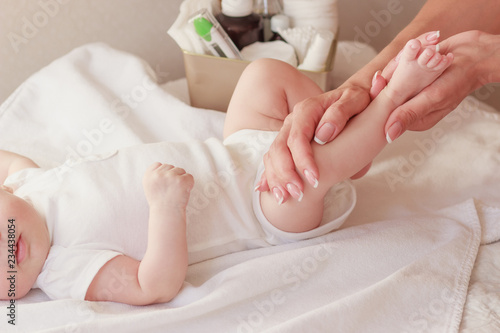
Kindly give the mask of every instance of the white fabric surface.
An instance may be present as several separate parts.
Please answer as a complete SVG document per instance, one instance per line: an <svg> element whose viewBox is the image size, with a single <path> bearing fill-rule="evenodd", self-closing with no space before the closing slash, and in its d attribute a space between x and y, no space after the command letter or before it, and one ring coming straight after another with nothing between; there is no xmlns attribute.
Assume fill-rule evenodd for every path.
<svg viewBox="0 0 500 333"><path fill-rule="evenodd" d="M53 299L84 299L91 282L103 265L121 253L139 261L143 258L147 248L149 207L143 190L142 181L144 173L150 165L157 161L183 168L194 176L195 182L186 211L187 241L190 264L196 263L231 253L306 239L323 235L338 227L345 221L355 204L355 191L348 181L337 184L325 199L332 203L325 211L322 225L310 231L298 233L284 232L276 228L265 218L260 205L259 195L254 190L263 156L276 136L277 132L250 130L241 130L231 135L223 141L217 138L210 138L204 141L193 140L184 142L162 142L136 145L99 155L89 155L74 161L70 160L55 168L46 169L36 168L24 169L8 177L4 184L14 189L14 194L30 202L45 218L51 238L51 250L35 285Z"/></svg>
<svg viewBox="0 0 500 333"><path fill-rule="evenodd" d="M485 285L485 276L498 284L498 265L480 265L486 261L497 262L494 251L487 251L499 239L500 173L500 118L497 112L469 97L460 107L433 129L424 133L408 133L389 146L376 160L370 172L354 183L358 193L358 203L341 230L310 240L267 248L239 252L190 266L184 287L179 296L170 303L144 307L134 307L121 304L87 302L70 300L48 301L46 296L35 290L17 303L17 329L21 331L40 330L47 332L89 331L214 332L332 332L455 332L459 330L465 302L466 327L476 327L484 312L476 311L486 304L480 297L489 289L467 295L469 279L474 276L472 289L479 284ZM151 83L142 61L100 45L93 45L77 50L34 75L0 108L0 147L27 155L43 166L57 165L78 146L87 148L85 132L98 128L103 117L113 117L116 129L91 148L93 154L146 141L199 139L221 135L224 114L189 107ZM498 295L488 293L488 307L498 314ZM3 319L0 328L12 330ZM471 272L479 250L476 268ZM0 302L4 310L7 302Z"/></svg>

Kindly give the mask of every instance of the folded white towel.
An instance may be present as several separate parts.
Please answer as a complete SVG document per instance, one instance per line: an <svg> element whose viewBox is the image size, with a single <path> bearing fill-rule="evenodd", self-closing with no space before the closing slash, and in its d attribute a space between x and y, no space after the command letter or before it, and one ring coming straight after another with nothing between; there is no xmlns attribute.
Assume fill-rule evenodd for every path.
<svg viewBox="0 0 500 333"><path fill-rule="evenodd" d="M282 41L263 42L256 42L244 47L241 51L242 56L244 60L252 61L261 58L271 58L280 60L286 62L295 67L297 67L297 58L294 47L289 44Z"/></svg>
<svg viewBox="0 0 500 333"><path fill-rule="evenodd" d="M168 31L168 34L174 39L181 49L192 53L201 54L205 54L205 48L200 38L196 33L193 27L189 26L189 18L196 12L201 9L206 9L214 15L220 11L220 2L216 0L184 0L181 5L179 15Z"/></svg>
<svg viewBox="0 0 500 333"><path fill-rule="evenodd" d="M305 27L310 26L320 30L328 30L334 33L337 33L339 16L338 11L338 5L337 0L316 0L312 1L306 0L283 0L283 8L284 14L290 17L292 27Z"/></svg>

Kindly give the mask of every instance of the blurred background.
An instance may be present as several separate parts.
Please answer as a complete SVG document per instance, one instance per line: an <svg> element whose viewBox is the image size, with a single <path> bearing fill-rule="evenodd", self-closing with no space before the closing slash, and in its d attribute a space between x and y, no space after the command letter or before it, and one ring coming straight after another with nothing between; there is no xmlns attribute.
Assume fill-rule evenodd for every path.
<svg viewBox="0 0 500 333"><path fill-rule="evenodd" d="M163 73L159 76L164 80L173 80L184 76L182 53L176 44L166 32L178 15L181 0L0 0L0 103L4 101L28 76L62 55L83 44L94 42L104 42L115 48L135 54L146 60L155 71ZM399 0L339 0L340 25L339 40L353 40L366 43L379 51L414 17L425 1ZM396 5L400 13L383 17L382 12ZM499 86L492 95L499 101L493 102L500 110Z"/></svg>

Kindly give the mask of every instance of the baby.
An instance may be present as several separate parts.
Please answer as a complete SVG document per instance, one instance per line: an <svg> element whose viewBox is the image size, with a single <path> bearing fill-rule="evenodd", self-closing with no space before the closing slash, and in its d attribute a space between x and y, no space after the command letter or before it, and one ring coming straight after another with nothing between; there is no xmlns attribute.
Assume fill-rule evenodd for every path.
<svg viewBox="0 0 500 333"><path fill-rule="evenodd" d="M314 154L321 176L320 181L307 173L303 192L291 185L286 188L295 199L282 204L283 194L278 190L260 193L253 190L262 172L262 159L283 123L297 102L321 93L321 89L296 69L282 62L266 59L252 62L242 74L228 108L224 130L224 143L216 139L183 143L158 143L126 148L105 156L96 156L47 170L42 169L29 159L10 152L0 152L0 180L4 183L0 191L0 270L8 276L0 278L0 299L20 299L33 287L41 288L49 297L112 301L138 305L167 302L174 298L182 287L189 264L233 252L319 236L336 228L343 222L354 204L353 186L342 182L362 170L386 145L384 125L391 112L436 79L451 63L452 55L442 56L432 48L424 48L418 40L410 40L402 51L397 68L388 84L363 113L352 119L343 131L332 143L322 146L312 142ZM330 189L338 183L334 199L338 208L333 217L324 222L324 200Z"/></svg>

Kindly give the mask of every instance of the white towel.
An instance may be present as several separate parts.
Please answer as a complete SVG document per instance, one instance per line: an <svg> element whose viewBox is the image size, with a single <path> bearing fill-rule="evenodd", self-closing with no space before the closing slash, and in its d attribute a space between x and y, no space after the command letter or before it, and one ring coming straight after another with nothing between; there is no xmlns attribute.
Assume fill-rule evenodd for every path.
<svg viewBox="0 0 500 333"><path fill-rule="evenodd" d="M305 0L283 0L283 8L284 14L290 17L292 27L306 27L311 26L318 30L328 30L334 33L337 33L339 21L338 4L338 0L317 0L313 1Z"/></svg>

